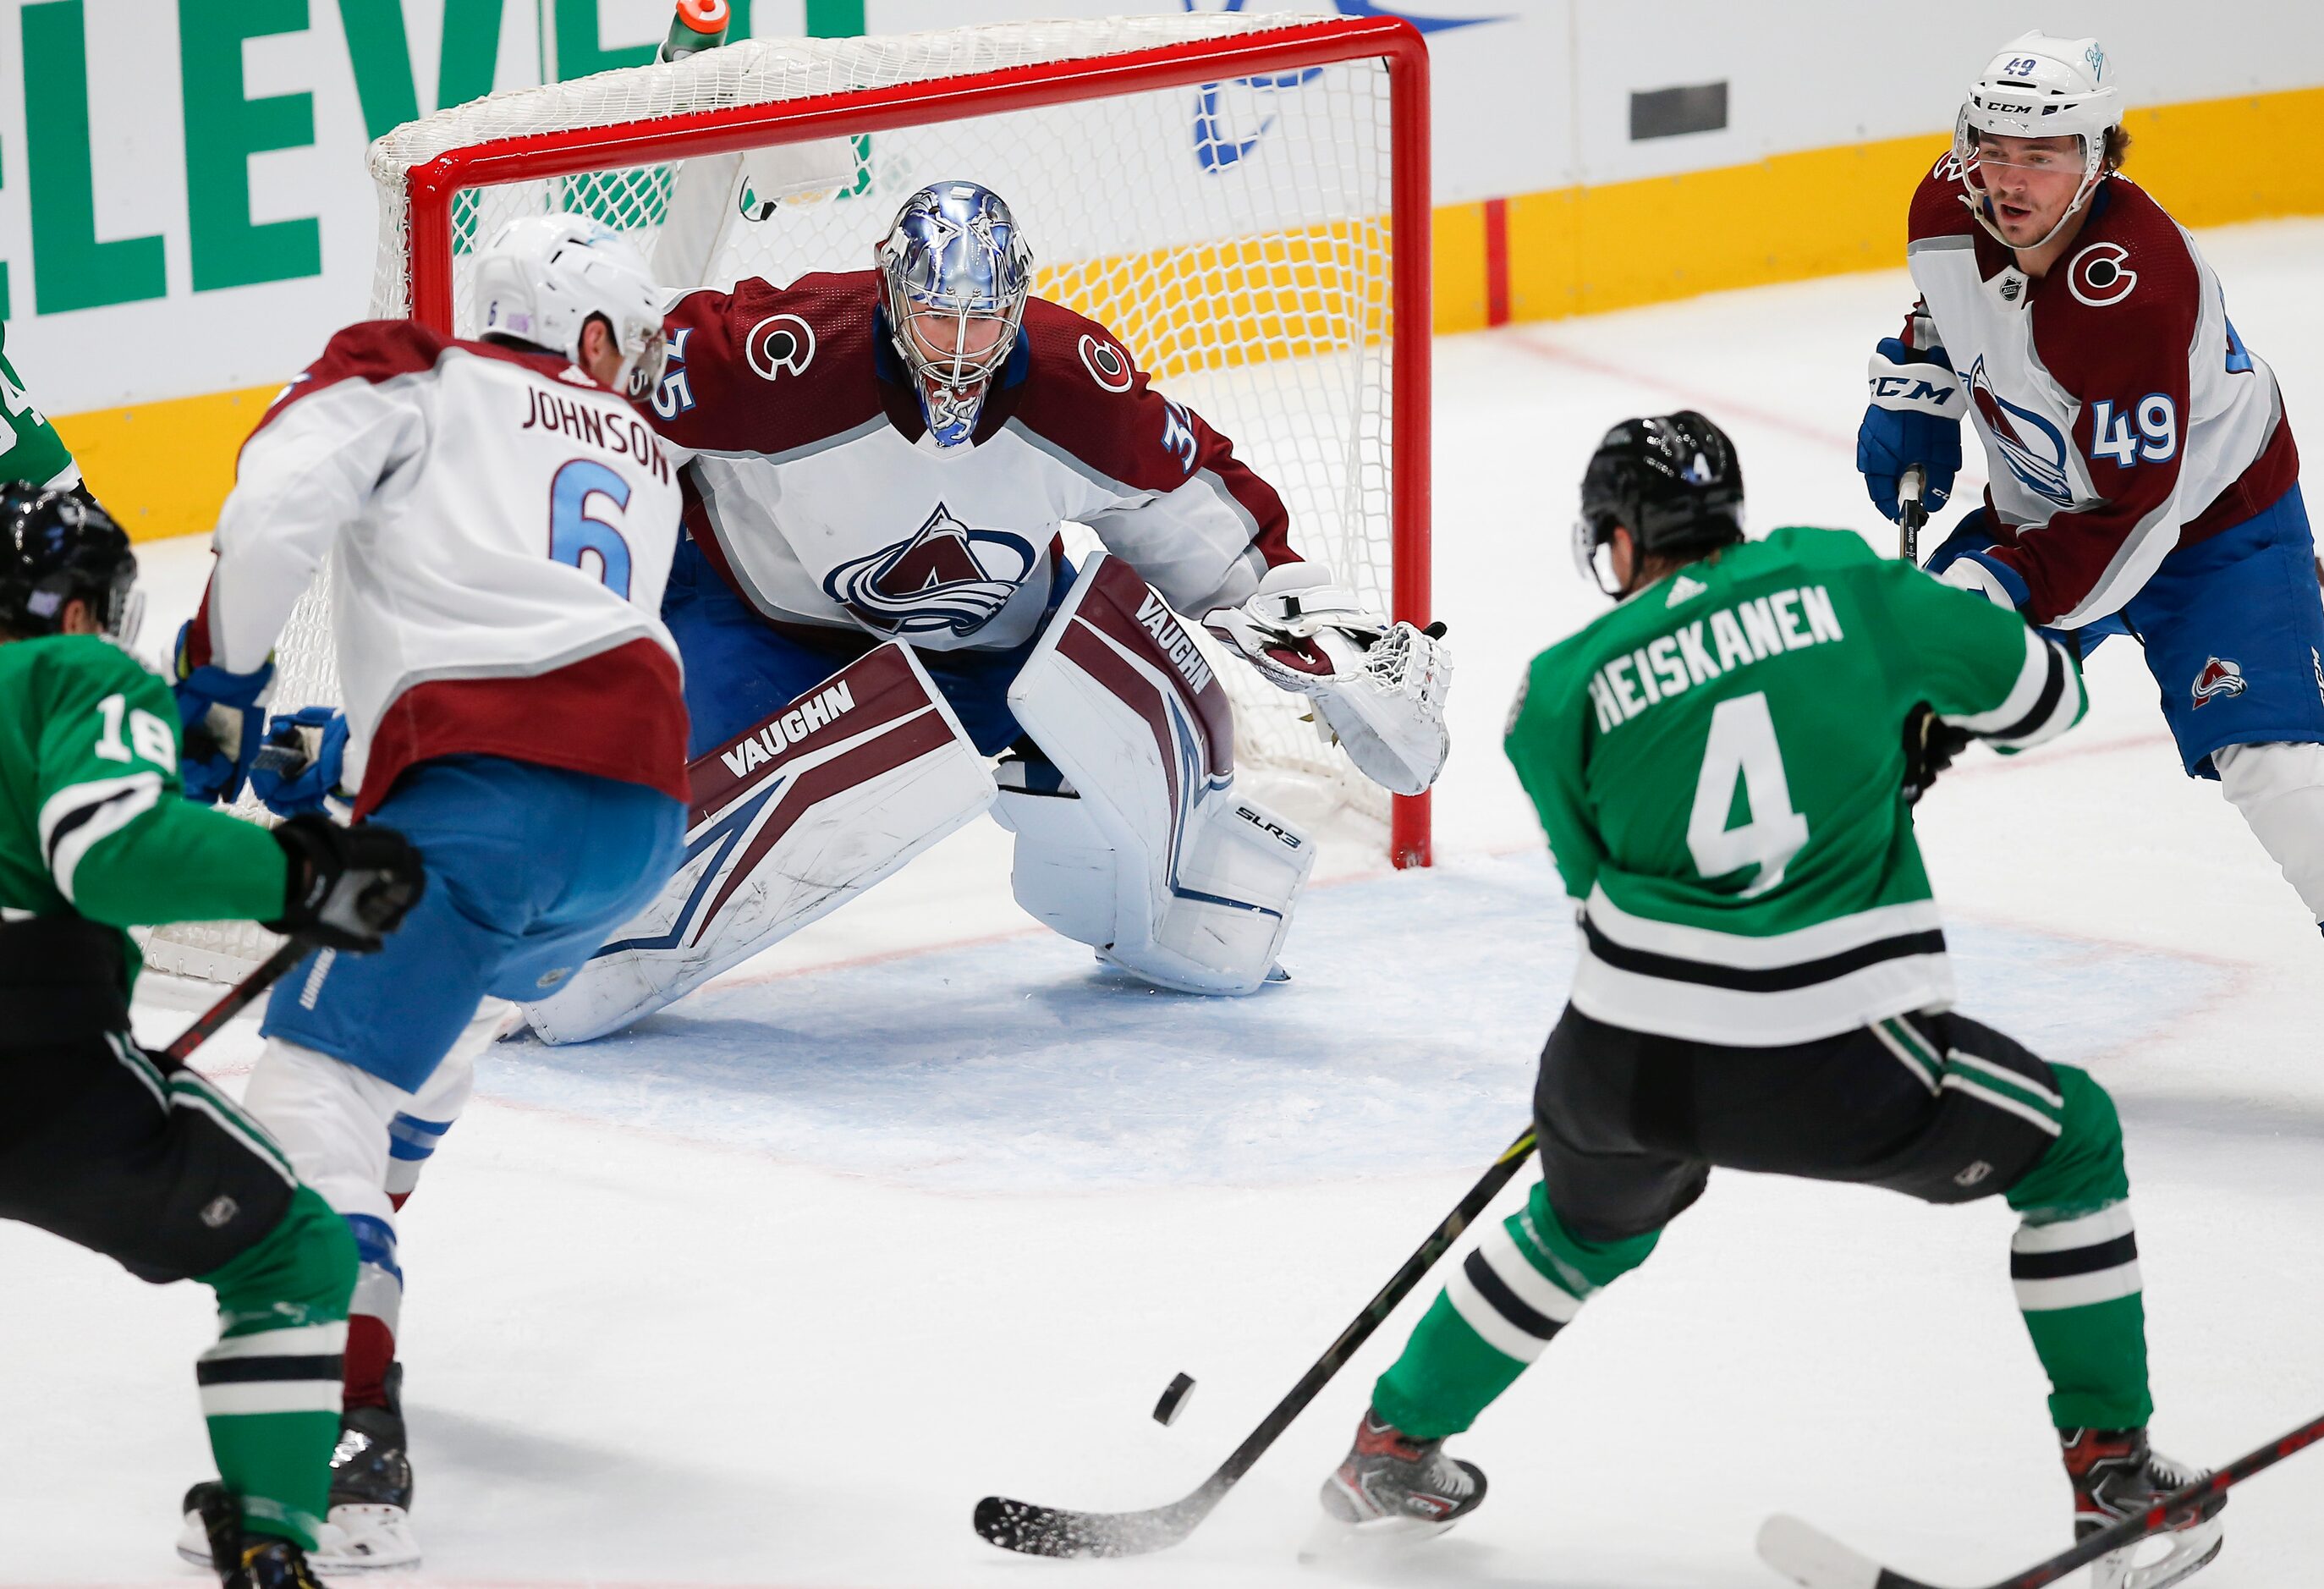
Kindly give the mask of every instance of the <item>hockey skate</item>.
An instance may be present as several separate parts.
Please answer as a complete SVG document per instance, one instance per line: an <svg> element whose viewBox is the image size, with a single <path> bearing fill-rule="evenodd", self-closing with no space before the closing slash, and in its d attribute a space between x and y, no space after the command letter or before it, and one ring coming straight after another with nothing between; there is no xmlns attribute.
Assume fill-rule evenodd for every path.
<svg viewBox="0 0 2324 1589"><path fill-rule="evenodd" d="M2075 1493L2075 1525L2078 1538L2095 1532L2125 1517L2144 1510L2159 1497L2195 1482L2202 1474L2153 1453L2144 1428L2126 1430L2067 1429L2060 1431L2061 1453ZM2210 1564L2222 1548L2224 1495L2209 1498L2195 1507L2193 1516L2164 1534L2101 1557L2091 1568L2091 1589L2168 1589Z"/></svg>
<svg viewBox="0 0 2324 1589"><path fill-rule="evenodd" d="M1300 1556L1305 1561L1360 1539L1415 1540L1440 1534L1480 1506L1488 1490L1485 1476L1477 1465L1444 1455L1442 1439L1423 1441L1407 1437L1369 1409L1360 1421L1353 1446L1341 1466L1323 1485L1319 1498L1325 1516Z"/></svg>
<svg viewBox="0 0 2324 1589"><path fill-rule="evenodd" d="M377 1569L417 1566L421 1557L408 1516L413 1485L400 1413L392 1409L358 1408L343 1414L339 1442L334 1452L327 1520L318 1531L317 1549L307 1560L316 1572L333 1575ZM177 1545L180 1557L192 1564L208 1567L212 1560L212 1538L202 1508L209 1492L226 1493L217 1481L207 1481L189 1489L184 1501L185 1526ZM300 1581L282 1578L284 1585Z"/></svg>
<svg viewBox="0 0 2324 1589"><path fill-rule="evenodd" d="M393 1398L387 1408L354 1408L343 1414L339 1443L333 1455L327 1521L339 1538L317 1552L316 1566L325 1573L418 1566L421 1557L408 1515L414 1486L400 1406Z"/></svg>
<svg viewBox="0 0 2324 1589"><path fill-rule="evenodd" d="M212 1567L218 1575L224 1589L322 1589L307 1555L294 1542L268 1536L252 1536L243 1533L240 1506L222 1484L213 1481L196 1485L186 1498L186 1510L200 1531L205 1549L198 1564Z"/></svg>

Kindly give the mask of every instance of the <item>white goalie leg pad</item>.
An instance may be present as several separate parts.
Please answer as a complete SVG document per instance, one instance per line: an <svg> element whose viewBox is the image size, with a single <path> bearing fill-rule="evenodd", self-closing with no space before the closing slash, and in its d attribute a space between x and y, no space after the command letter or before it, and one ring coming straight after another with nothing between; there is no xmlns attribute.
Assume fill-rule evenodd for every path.
<svg viewBox="0 0 2324 1589"><path fill-rule="evenodd" d="M989 808L996 793L991 773L908 647L890 642L858 659L752 730L691 763L692 806L685 860L654 902L624 927L552 998L523 1007L533 1030L550 1044L586 1040L622 1028L844 904Z"/></svg>
<svg viewBox="0 0 2324 1589"><path fill-rule="evenodd" d="M1020 776L1002 798L1001 818L1019 834L1013 878L1018 900L1032 914L1141 978L1166 987L1206 993L1247 994L1266 982L1314 856L1312 840L1293 824L1233 792L1231 708L1203 654L1170 610L1126 562L1100 554L1089 559L1009 693L1020 724L1065 775L1061 790L1038 792Z"/></svg>
<svg viewBox="0 0 2324 1589"><path fill-rule="evenodd" d="M2249 826L2319 923L2324 923L2324 744L2310 743L2270 743L2224 747L2212 753L2225 795L2241 811Z"/></svg>

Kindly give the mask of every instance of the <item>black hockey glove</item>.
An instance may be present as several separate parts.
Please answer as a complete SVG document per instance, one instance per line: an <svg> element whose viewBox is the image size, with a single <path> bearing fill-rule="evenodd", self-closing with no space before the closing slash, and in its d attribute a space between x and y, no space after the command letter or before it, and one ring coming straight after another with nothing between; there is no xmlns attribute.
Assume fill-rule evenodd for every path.
<svg viewBox="0 0 2324 1589"><path fill-rule="evenodd" d="M262 926L327 947L361 953L375 952L422 896L426 880L419 851L396 830L366 824L348 828L312 813L291 818L272 831L290 861L285 909L281 917Z"/></svg>
<svg viewBox="0 0 2324 1589"><path fill-rule="evenodd" d="M1906 805L1915 804L1975 735L1941 718L1925 701L1912 707L1903 727L1905 765L1903 792Z"/></svg>

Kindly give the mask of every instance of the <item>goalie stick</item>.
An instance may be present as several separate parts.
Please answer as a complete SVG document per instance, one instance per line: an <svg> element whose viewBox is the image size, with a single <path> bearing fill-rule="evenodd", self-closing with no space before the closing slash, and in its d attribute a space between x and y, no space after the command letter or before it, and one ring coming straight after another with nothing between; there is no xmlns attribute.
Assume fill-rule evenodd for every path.
<svg viewBox="0 0 2324 1589"><path fill-rule="evenodd" d="M2324 1417L2319 1417L2203 1478L2164 1496L2146 1510L2088 1536L2068 1550L1991 1585L1988 1589L2043 1589L2102 1556L2161 1533L2175 1522L2186 1520L2190 1508L2324 1438ZM1757 1538L1757 1552L1766 1564L1809 1589L1936 1589L1933 1585L1880 1566L1796 1518L1779 1514L1764 1523Z"/></svg>
<svg viewBox="0 0 2324 1589"><path fill-rule="evenodd" d="M1145 1511L1117 1513L1081 1512L988 1495L977 1503L973 1521L978 1534L994 1546L1024 1554L1050 1557L1121 1557L1158 1551L1179 1543L1193 1531L1345 1363L1515 1175L1535 1145L1535 1132L1529 1127L1500 1154L1479 1181L1251 1434L1198 1489L1177 1501Z"/></svg>

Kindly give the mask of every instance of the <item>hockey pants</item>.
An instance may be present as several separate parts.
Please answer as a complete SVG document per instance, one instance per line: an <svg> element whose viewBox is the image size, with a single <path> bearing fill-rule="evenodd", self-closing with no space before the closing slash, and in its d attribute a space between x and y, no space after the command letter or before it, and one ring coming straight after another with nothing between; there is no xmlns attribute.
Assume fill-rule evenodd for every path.
<svg viewBox="0 0 2324 1589"><path fill-rule="evenodd" d="M78 919L42 919L0 926L0 1078L10 1102L0 1116L0 1217L22 1221L113 1258L154 1284L197 1277L217 1295L220 1338L196 1364L202 1407L221 1478L239 1499L246 1531L291 1538L310 1548L326 1504L331 1452L337 1437L341 1365L356 1254L344 1222L294 1177L280 1148L235 1104L189 1068L162 1068L130 1038L117 935Z"/></svg>
<svg viewBox="0 0 2324 1589"><path fill-rule="evenodd" d="M1645 1261L1666 1224L1699 1197L1714 1166L1882 1187L1936 1204L2001 1195L2022 1217L2010 1253L2016 1298L2052 1389L2049 1409L2057 1427L2142 1427L2151 1417L2140 1280L2119 1123L2110 1097L2081 1070L2045 1064L2004 1035L1959 1015L1925 1012L1808 1044L1770 1049L1729 1048L1642 1034L1610 1026L1568 1008L1545 1049L1535 1104L1544 1174L1525 1210L1489 1231L1448 1281L1372 1395L1378 1415L1417 1439L1464 1430L1578 1315L1589 1297Z"/></svg>

